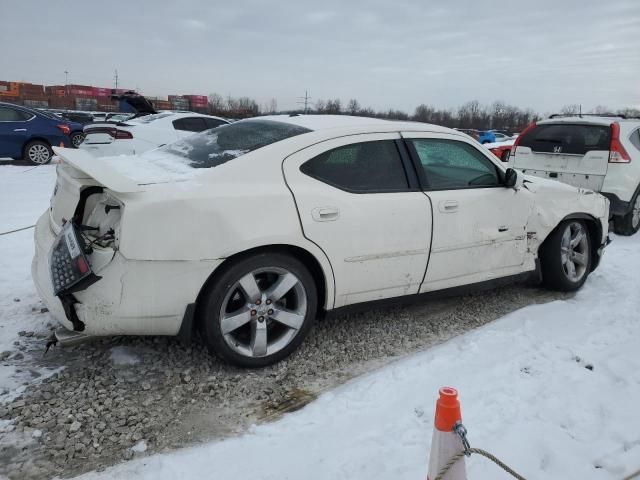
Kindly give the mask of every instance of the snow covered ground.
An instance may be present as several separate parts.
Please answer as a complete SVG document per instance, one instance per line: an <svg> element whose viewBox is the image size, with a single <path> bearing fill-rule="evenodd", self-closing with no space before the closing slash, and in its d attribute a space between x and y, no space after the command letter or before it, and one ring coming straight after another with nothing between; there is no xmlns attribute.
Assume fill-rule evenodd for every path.
<svg viewBox="0 0 640 480"><path fill-rule="evenodd" d="M33 253L33 228L0 236L0 356L7 355L15 349L13 344L20 331L46 334L45 323L40 316L34 316L31 311L43 307L33 285L30 270ZM47 207L55 182L55 165L47 165L35 167L27 167L3 165L0 169L0 233L33 225L39 216ZM8 389L14 395L24 388L23 382L34 381L33 368L17 371L14 361L9 365L0 362L0 393ZM41 370L36 375L45 375L52 372ZM12 352L10 356L23 355L19 352ZM8 396L2 396L0 400L8 400Z"/></svg>
<svg viewBox="0 0 640 480"><path fill-rule="evenodd" d="M638 320L640 280L640 235L633 238L615 238L600 267L573 299L523 308L494 323L362 377L320 397L317 401L277 422L256 427L242 437L140 459L81 477L85 480L138 478L143 479L205 478L262 479L425 479L436 394L441 385L455 386L460 392L463 416L472 446L484 448L499 456L527 478L619 479L640 467L640 324ZM469 479L511 478L480 456L467 461Z"/></svg>
<svg viewBox="0 0 640 480"><path fill-rule="evenodd" d="M640 467L640 352L639 296L640 236L615 239L598 269L573 299L523 308L491 324L359 378L319 398L305 408L274 423L255 426L247 435L165 454L144 457L145 444L136 446L139 458L103 471L85 474L82 479L193 479L198 478L269 479L425 479L435 400L439 386L450 385L459 389L463 415L472 446L488 449L528 478L618 479ZM28 313L39 304L29 273L33 230L0 237L0 351L8 349L19 330L43 330L42 321ZM54 166L28 167L2 166L0 172L0 232L31 225L46 206L54 183ZM479 456L467 461L469 480L509 478L501 470ZM14 389L24 378L0 365L0 387ZM133 361L124 352L113 352L119 362Z"/></svg>

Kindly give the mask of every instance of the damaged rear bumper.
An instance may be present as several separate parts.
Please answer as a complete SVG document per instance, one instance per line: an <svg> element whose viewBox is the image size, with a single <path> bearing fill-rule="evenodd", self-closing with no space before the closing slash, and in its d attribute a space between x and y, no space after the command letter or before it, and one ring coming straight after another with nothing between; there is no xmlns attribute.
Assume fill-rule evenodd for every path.
<svg viewBox="0 0 640 480"><path fill-rule="evenodd" d="M96 272L102 278L83 290L55 296L50 273L50 252L56 237L50 226L49 214L45 212L38 221L35 230L35 253L32 264L32 276L40 297L60 324L69 331L80 332L87 336L126 335L176 335L180 330L188 305L193 303L206 280L223 260L181 261L148 261L128 260L119 252L112 250L108 261L102 261L93 254L90 259Z"/></svg>

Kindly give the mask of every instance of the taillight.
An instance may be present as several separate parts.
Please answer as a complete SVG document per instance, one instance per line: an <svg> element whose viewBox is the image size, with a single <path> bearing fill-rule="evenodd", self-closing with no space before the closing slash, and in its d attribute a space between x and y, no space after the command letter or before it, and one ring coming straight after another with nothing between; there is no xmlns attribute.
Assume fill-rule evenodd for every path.
<svg viewBox="0 0 640 480"><path fill-rule="evenodd" d="M518 136L514 142L514 143L511 149L510 154L511 156L515 155L517 146L519 145L520 141L526 133L536 127L536 122L533 122L524 129Z"/></svg>
<svg viewBox="0 0 640 480"><path fill-rule="evenodd" d="M133 136L131 132L114 128L104 127L96 127L90 128L85 129L85 134L104 133L108 134L115 139L133 139Z"/></svg>
<svg viewBox="0 0 640 480"><path fill-rule="evenodd" d="M132 139L133 135L128 131L115 129L115 138L118 139Z"/></svg>
<svg viewBox="0 0 640 480"><path fill-rule="evenodd" d="M67 125L63 124L59 124L58 123L57 128L61 130L64 135L69 135L70 133L70 127Z"/></svg>
<svg viewBox="0 0 640 480"><path fill-rule="evenodd" d="M611 133L609 163L630 163L631 160L629 155L626 150L623 146L620 141L620 128L619 123L615 122L610 125Z"/></svg>

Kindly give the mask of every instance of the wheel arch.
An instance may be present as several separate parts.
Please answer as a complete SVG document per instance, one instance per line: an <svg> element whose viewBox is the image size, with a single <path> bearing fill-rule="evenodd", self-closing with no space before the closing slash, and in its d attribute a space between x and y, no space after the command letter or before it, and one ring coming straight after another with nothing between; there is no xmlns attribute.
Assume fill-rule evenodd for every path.
<svg viewBox="0 0 640 480"><path fill-rule="evenodd" d="M37 135L27 139L23 144L22 148L22 152L23 158L26 153L26 149L29 144L35 141L41 141L47 144L51 149L52 145L51 142L44 137L42 136L37 136Z"/></svg>
<svg viewBox="0 0 640 480"><path fill-rule="evenodd" d="M595 270L599 264L600 258L598 251L600 247L600 239L602 239L603 231L601 223L593 215L582 212L576 212L565 216L560 220L556 226L547 236L538 248L539 253L550 237L551 232L556 230L565 222L571 220L583 220L588 228L591 240L590 244L591 266L590 271Z"/></svg>
<svg viewBox="0 0 640 480"><path fill-rule="evenodd" d="M203 296L209 287L232 265L239 260L250 257L254 255L268 253L278 253L288 255L302 262L308 269L314 281L317 291L319 301L318 304L318 314L326 310L333 308L333 297L334 293L333 282L333 275L332 271L327 272L319 259L308 250L299 246L288 244L271 244L251 248L233 254L227 257L209 276L202 286L196 298L195 307L195 317L196 321L200 317L198 308L202 303Z"/></svg>

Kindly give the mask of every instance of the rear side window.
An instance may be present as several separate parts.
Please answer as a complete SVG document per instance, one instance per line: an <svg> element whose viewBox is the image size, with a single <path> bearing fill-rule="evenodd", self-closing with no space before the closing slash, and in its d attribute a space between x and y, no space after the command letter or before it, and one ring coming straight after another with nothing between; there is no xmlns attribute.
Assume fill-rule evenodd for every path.
<svg viewBox="0 0 640 480"><path fill-rule="evenodd" d="M221 125L224 125L228 123L224 121L212 118L204 118L204 120L207 126L207 128L215 128Z"/></svg>
<svg viewBox="0 0 640 480"><path fill-rule="evenodd" d="M532 152L583 155L590 151L609 150L611 130L609 126L568 124L540 124L525 133L520 140L519 146L531 148Z"/></svg>
<svg viewBox="0 0 640 480"><path fill-rule="evenodd" d="M416 139L410 141L422 168L419 173L423 184L427 190L446 190L487 187L496 187L501 185L500 179L497 168L486 156L471 145L460 141L441 139Z"/></svg>
<svg viewBox="0 0 640 480"><path fill-rule="evenodd" d="M179 119L173 121L174 129L184 131L199 132L203 131L209 128L202 117L188 117Z"/></svg>
<svg viewBox="0 0 640 480"><path fill-rule="evenodd" d="M308 161L301 166L301 171L307 175L337 188L352 192L365 193L404 191L408 190L408 182L396 144L391 140L358 143L344 146L328 151Z"/></svg>
<svg viewBox="0 0 640 480"><path fill-rule="evenodd" d="M0 121L6 121L4 122L15 121L25 121L32 117L32 115L22 111L6 107L0 107Z"/></svg>
<svg viewBox="0 0 640 480"><path fill-rule="evenodd" d="M151 152L165 152L182 158L187 165L193 168L208 168L215 167L247 153L294 136L310 132L307 128L283 122L264 120L246 120L204 131Z"/></svg>

